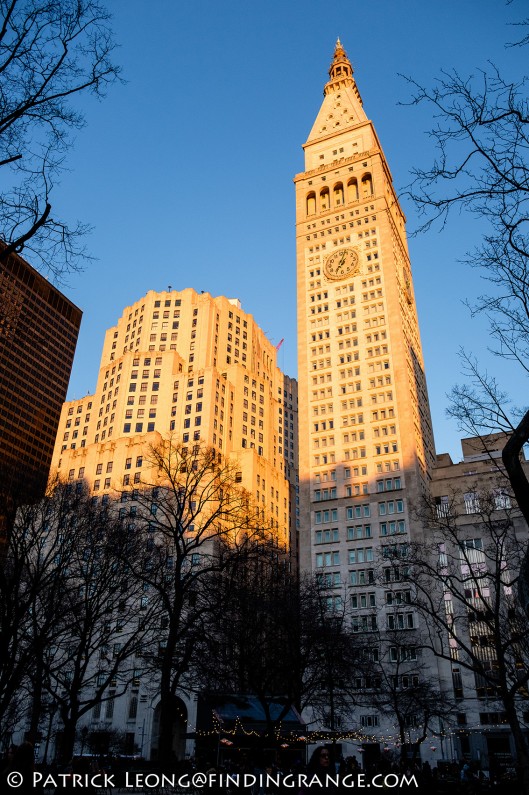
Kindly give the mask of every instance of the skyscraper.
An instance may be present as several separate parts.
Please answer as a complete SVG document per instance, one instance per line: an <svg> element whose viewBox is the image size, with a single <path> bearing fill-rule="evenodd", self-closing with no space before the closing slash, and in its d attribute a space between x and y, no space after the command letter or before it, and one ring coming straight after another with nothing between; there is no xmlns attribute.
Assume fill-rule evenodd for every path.
<svg viewBox="0 0 529 795"><path fill-rule="evenodd" d="M276 349L249 313L244 312L239 301L186 289L151 292L124 310L116 324L106 332L95 394L64 404L52 465L62 479L72 483L86 482L95 500L105 504L120 496L123 506L119 509L132 531L141 513L141 490L146 488L152 448L169 439L179 450L200 451L201 446L212 447L235 464L235 480L250 492L264 522L282 545L295 538L296 520L293 495L296 487L297 422L295 417L297 406L296 382L283 375L276 365ZM85 717L92 731L126 726L128 747L139 746L143 755L156 754L161 709L152 676L143 678L138 673L126 694L117 699L110 719L100 709ZM187 718L195 723L193 699L182 696L175 752L183 756ZM131 719L130 702L135 704Z"/></svg>
<svg viewBox="0 0 529 795"><path fill-rule="evenodd" d="M52 465L67 481L86 479L95 495L110 495L141 482L141 467L148 447L171 435L176 443L185 445L203 442L240 461L241 482L252 493L264 512L270 516L281 540L286 541L289 530L289 477L295 485L296 432L290 413L294 413L296 401L295 384L276 367L276 349L248 313L243 311L238 300L187 290L156 293L152 291L124 311L116 325L106 332L95 394L64 404Z"/></svg>
<svg viewBox="0 0 529 795"><path fill-rule="evenodd" d="M10 512L17 503L41 495L46 485L62 404L65 398L81 319L81 311L18 255L12 254L0 269L0 517L5 511Z"/></svg>
<svg viewBox="0 0 529 795"><path fill-rule="evenodd" d="M305 171L295 177L297 230L297 286L299 349L300 529L301 567L320 573L328 585L335 586L338 599L346 589L349 605L356 588L373 585L373 570L378 554L389 539L405 542L422 531L414 530L409 506L428 491L430 467L435 463L432 429L403 213L392 183L391 174L372 122L366 116L350 62L338 39L324 92L324 99L305 145ZM374 599L353 601L359 605L352 627L376 626Z"/></svg>

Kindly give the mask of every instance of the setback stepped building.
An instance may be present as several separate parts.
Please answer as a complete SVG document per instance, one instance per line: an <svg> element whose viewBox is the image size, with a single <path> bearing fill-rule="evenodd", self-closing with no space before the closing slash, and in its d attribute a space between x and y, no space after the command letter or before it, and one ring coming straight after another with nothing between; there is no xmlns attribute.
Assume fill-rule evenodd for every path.
<svg viewBox="0 0 529 795"><path fill-rule="evenodd" d="M95 495L112 494L141 481L141 467L148 448L169 435L179 444L207 443L226 456L236 456L240 463L241 483L252 493L264 512L272 519L280 540L287 543L291 527L289 486L296 486L297 428L297 398L295 381L283 375L276 365L276 349L250 315L242 310L239 301L188 290L151 293L125 309L117 324L106 332L95 394L63 405L52 466L64 480L87 480Z"/></svg>
<svg viewBox="0 0 529 795"><path fill-rule="evenodd" d="M165 439L192 452L194 445L212 447L237 465L235 480L251 494L266 526L272 529L280 546L296 549L297 433L297 384L276 367L276 347L268 340L251 315L243 311L238 300L185 290L149 293L124 311L116 325L106 332L97 384L94 394L64 404L53 459L53 471L70 483L86 482L96 500L105 502L126 497L126 507L120 508L120 515L127 515L131 531L140 512L139 492L147 481L152 449ZM138 676L127 694L110 702L111 710L97 708L88 717L85 724L92 733L126 727L127 745L131 753L135 749L148 759L156 755L160 709L155 684ZM195 728L195 703L182 695L174 737L174 753L181 758L185 751L185 735Z"/></svg>

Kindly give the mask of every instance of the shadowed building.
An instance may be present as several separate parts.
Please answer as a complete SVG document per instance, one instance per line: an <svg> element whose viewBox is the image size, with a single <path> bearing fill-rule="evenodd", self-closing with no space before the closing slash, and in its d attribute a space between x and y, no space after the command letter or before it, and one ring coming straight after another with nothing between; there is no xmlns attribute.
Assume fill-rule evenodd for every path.
<svg viewBox="0 0 529 795"><path fill-rule="evenodd" d="M505 677L516 696L514 702L524 731L529 721L525 680L529 647L527 624L517 613L517 576L528 539L527 525L516 504L500 456L509 436L503 433L461 439L463 459L454 462L448 453L438 454L431 485L434 520L431 525L437 530L437 540L442 541L448 570L462 576L463 587L458 586L458 577L453 577L453 590L447 589L443 599L448 627L454 622L458 632L445 633L451 651L439 662L443 691L457 703L457 731L452 739L455 755L489 771L493 779L507 773L515 766L515 745L501 688L500 671L506 671ZM527 476L529 464L522 451L521 464ZM470 655L472 665L464 664ZM441 538L439 528L445 529Z"/></svg>
<svg viewBox="0 0 529 795"><path fill-rule="evenodd" d="M6 516L16 504L39 496L44 490L48 476L62 405L66 395L82 314L80 310L19 256L12 254L0 268L0 515Z"/></svg>

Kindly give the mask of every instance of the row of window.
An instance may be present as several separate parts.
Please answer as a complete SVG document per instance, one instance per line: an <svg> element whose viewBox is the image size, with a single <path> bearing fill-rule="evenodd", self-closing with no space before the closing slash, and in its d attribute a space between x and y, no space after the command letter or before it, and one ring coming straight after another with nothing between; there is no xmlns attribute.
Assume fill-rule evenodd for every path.
<svg viewBox="0 0 529 795"><path fill-rule="evenodd" d="M404 613L386 614L386 629L391 631L410 630L415 628L416 624L415 616L413 612L408 612ZM352 631L356 633L373 632L378 630L377 614L370 614L366 615L352 615L351 626Z"/></svg>
<svg viewBox="0 0 529 795"><path fill-rule="evenodd" d="M346 527L346 536L348 541L368 538L372 537L371 525L367 524ZM333 541L339 541L339 532L338 528L329 528L331 529L317 530L315 532L315 541L317 544L322 543L327 543Z"/></svg>
<svg viewBox="0 0 529 795"><path fill-rule="evenodd" d="M390 478L383 480L377 481L376 486L378 494L385 491L401 490L401 477L397 478ZM336 487L327 487L329 488L315 489L313 494L313 498L315 502L336 499L338 496ZM369 494L369 484L368 482L345 486L345 497L358 496L362 494ZM379 508L379 515L385 515L384 509ZM387 513L395 512L388 509ZM396 512L401 512L401 510L397 510ZM401 500L396 502L402 503ZM379 506L384 504L380 503Z"/></svg>
<svg viewBox="0 0 529 795"><path fill-rule="evenodd" d="M381 516L391 515L404 512L404 500L400 499L390 500L378 503L378 515ZM367 518L371 516L371 505L368 503L364 503L346 507L346 520L355 519ZM338 508L332 509L314 511L314 518L315 524L325 523L338 520ZM330 489L329 492L336 490Z"/></svg>
<svg viewBox="0 0 529 795"><path fill-rule="evenodd" d="M362 466L348 467L343 468L343 475L344 479L349 479L353 477L367 476L367 465L360 465ZM336 469L331 469L333 470L317 473L314 475L316 483L328 481L329 480L336 481ZM399 462L395 460L393 468L397 471L399 468ZM401 487L394 484L395 489Z"/></svg>
<svg viewBox="0 0 529 795"><path fill-rule="evenodd" d="M140 391L144 392L148 390L149 382L145 381L140 382ZM152 391L159 391L160 383L159 381L153 381L151 385ZM131 382L129 385L129 392L136 392L137 383ZM104 395L101 401L103 402Z"/></svg>
<svg viewBox="0 0 529 795"><path fill-rule="evenodd" d="M373 454L377 456L398 452L398 442L395 440L393 441L375 445L373 449ZM352 459L367 458L367 451L365 446L355 448L344 450L344 460L348 461ZM333 435L328 437L315 438L312 445L314 449L329 447L334 447L336 443L336 439ZM352 434L350 439L350 434L345 434L343 437L344 444L348 444L351 441L356 441L356 434ZM319 465L316 461L320 457L316 456L314 464ZM335 456L334 451L330 455ZM362 434L359 438L363 438ZM377 470L382 472L382 469Z"/></svg>
<svg viewBox="0 0 529 795"><path fill-rule="evenodd" d="M359 547L354 549L348 550L348 555L347 559L349 565L361 564L367 562L374 562L374 552L373 547ZM339 566L341 558L340 551L317 552L315 556L315 562L316 568L325 568Z"/></svg>
<svg viewBox="0 0 529 795"><path fill-rule="evenodd" d="M464 506L466 514L474 514L480 512L480 501L479 494L475 492L468 492L463 495ZM503 510L512 508L512 501L509 493L499 488L494 495L494 506L496 510ZM436 513L439 518L449 516L451 512L451 498L447 495L443 495L435 498L436 506Z"/></svg>
<svg viewBox="0 0 529 795"><path fill-rule="evenodd" d="M382 522L379 525L379 535L383 537L404 534L407 530L405 520L394 521ZM349 541L372 538L372 528L370 524L363 524L346 527L346 539ZM340 541L339 528L330 528L328 529L316 530L314 536L316 544L321 544Z"/></svg>
<svg viewBox="0 0 529 795"><path fill-rule="evenodd" d="M131 475L127 474L123 475L122 482L123 486L129 486L131 483L138 484L141 482L141 472L135 472L131 480ZM111 488L111 479L112 478L108 477L104 479L102 488L105 490ZM93 485L93 492L98 492L101 487L101 479L95 479Z"/></svg>
<svg viewBox="0 0 529 795"><path fill-rule="evenodd" d="M136 461L135 465L137 469L142 466L143 462L143 455L136 456ZM131 456L125 460L125 469L131 469L133 460ZM108 461L105 469L106 473L111 473L113 470L113 461ZM96 475L102 474L103 468L103 463L96 464ZM83 467L79 469L79 473L78 477L82 478L84 475L85 468ZM73 473L73 470L70 470L70 473Z"/></svg>
<svg viewBox="0 0 529 795"><path fill-rule="evenodd" d="M373 569L357 570L349 571L349 584L353 586L363 586L375 584L375 573ZM407 567L400 568L396 566L394 567L386 567L383 572L383 579L385 583L395 583L406 582L409 578L409 572Z"/></svg>
<svg viewBox="0 0 529 795"><path fill-rule="evenodd" d="M142 422L136 422L134 428L134 433L143 433L144 423ZM132 423L126 422L123 426L123 433L131 433ZM155 429L155 422L148 422L146 425L146 432L153 432Z"/></svg>

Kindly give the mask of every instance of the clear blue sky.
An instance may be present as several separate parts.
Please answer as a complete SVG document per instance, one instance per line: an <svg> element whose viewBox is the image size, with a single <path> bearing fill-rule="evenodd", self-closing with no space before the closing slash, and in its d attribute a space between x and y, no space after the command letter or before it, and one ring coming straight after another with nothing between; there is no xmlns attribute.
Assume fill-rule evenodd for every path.
<svg viewBox="0 0 529 795"><path fill-rule="evenodd" d="M285 337L278 364L290 375L296 375L294 175L304 169L301 144L305 141L319 108L336 37L340 37L352 62L368 116L374 121L399 191L405 186L413 164L429 164L433 147L427 133L433 122L427 111L404 105L411 93L400 73L430 84L443 68L468 74L493 61L510 76L521 76L527 64L527 49L506 49L503 44L517 34L507 23L523 17L527 6L520 0L507 5L500 0L369 0L267 0L109 0L126 84L114 86L101 104L88 97L81 102L88 121L68 159L69 170L54 194L57 213L92 224L95 230L86 243L96 260L81 274L72 275L64 292L85 312L70 385L69 399L94 390L105 329L115 323L124 308L150 290L193 288L238 298L275 343ZM469 217L458 217L442 233L437 230L409 241L437 448L459 458L458 430L445 416L447 390L459 378L458 348L462 344L478 353L486 347L486 327L470 319L461 299L480 293L478 277L458 262L479 239L480 227ZM409 231L417 225L413 207L404 202ZM515 392L523 389L515 374L503 374Z"/></svg>

